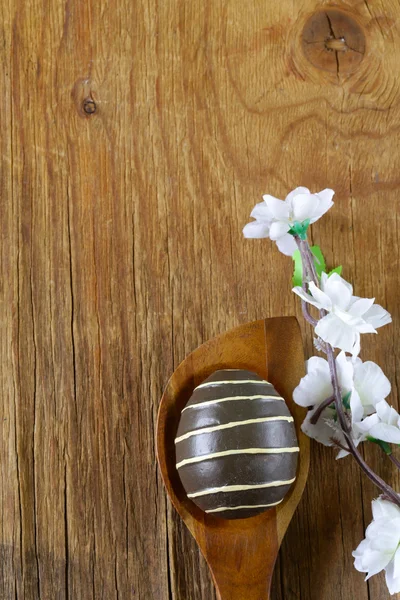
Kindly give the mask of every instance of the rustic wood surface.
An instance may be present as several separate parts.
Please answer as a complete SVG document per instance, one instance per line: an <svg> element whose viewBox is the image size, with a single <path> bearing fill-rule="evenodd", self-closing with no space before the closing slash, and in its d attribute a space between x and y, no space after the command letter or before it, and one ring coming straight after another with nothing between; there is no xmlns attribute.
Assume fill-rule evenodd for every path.
<svg viewBox="0 0 400 600"><path fill-rule="evenodd" d="M380 362L393 383L392 401L396 404L400 324L399 295L399 241L400 4L393 0L338 0L334 7L317 0L244 1L176 0L6 0L0 3L1 286L0 437L1 507L0 597L6 599L202 600L215 598L208 569L188 531L166 498L156 465L154 439L157 410L164 386L179 362L202 342L236 325L268 316L300 314L298 302L290 292L291 262L266 241L242 240L241 230L252 207L266 191L281 196L298 184L336 189L336 207L313 228L313 241L322 245L331 267L343 263L345 277L353 281L357 295L375 296L393 315L394 324L367 338L363 356ZM376 493L348 457L338 465L333 452L313 444L309 484L284 541L273 584L273 600L388 600L382 574L364 585L362 575L353 570L351 556L370 517L370 500ZM399 490L399 477L376 449L368 447L366 458ZM311 331L303 327L307 353L311 352Z"/></svg>

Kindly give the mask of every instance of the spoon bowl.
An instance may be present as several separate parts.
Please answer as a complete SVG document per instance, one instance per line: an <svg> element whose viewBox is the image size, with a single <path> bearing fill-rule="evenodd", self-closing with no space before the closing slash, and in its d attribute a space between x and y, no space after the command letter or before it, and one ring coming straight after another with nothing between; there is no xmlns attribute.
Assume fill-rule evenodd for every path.
<svg viewBox="0 0 400 600"><path fill-rule="evenodd" d="M304 490L309 469L309 440L301 431L300 427L306 412L292 402L292 393L304 373L304 357L300 330L295 317L280 317L251 322L224 333L200 346L180 364L168 382L159 407L156 438L157 457L164 483L171 501L195 539L209 566L216 587L218 600L269 600L272 575L281 542ZM281 504L257 516L245 519L227 520L205 513L188 498L180 480L176 467L175 452L175 438L181 413L196 387L214 371L225 368L246 369L255 372L272 383L285 400L294 418L300 449L297 478Z"/></svg>

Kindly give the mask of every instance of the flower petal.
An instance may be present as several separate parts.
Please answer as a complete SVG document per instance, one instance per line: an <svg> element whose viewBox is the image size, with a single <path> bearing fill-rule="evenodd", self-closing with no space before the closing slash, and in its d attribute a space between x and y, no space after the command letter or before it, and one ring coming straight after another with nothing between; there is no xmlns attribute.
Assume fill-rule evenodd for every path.
<svg viewBox="0 0 400 600"><path fill-rule="evenodd" d="M309 282L309 290L313 297L318 302L321 307L329 311L332 310L332 302L329 296L323 291L316 286L314 282Z"/></svg>
<svg viewBox="0 0 400 600"><path fill-rule="evenodd" d="M331 313L320 319L315 329L315 333L322 339L336 348L340 348L342 351L353 353L357 344L357 337L351 327L346 324L338 317L335 314Z"/></svg>
<svg viewBox="0 0 400 600"><path fill-rule="evenodd" d="M381 306L376 304L374 304L363 316L364 319L375 328L378 328L392 322L391 314Z"/></svg>
<svg viewBox="0 0 400 600"><path fill-rule="evenodd" d="M324 289L328 279L328 274L324 272L322 272L321 275L321 289L325 290Z"/></svg>
<svg viewBox="0 0 400 600"><path fill-rule="evenodd" d="M333 390L331 380L329 368L327 361L319 357L315 357L319 362L317 366L315 361L309 360L307 367L307 375L302 378L299 384L295 389L293 393L293 398L296 404L305 407L315 406L321 404L322 402L333 394ZM313 363L316 368L312 367Z"/></svg>
<svg viewBox="0 0 400 600"><path fill-rule="evenodd" d="M359 395L365 411L369 412L377 403L379 401L385 398L390 394L391 388L390 382L381 369L377 364L371 361L365 361L367 362L356 365L354 369L354 385Z"/></svg>
<svg viewBox="0 0 400 600"><path fill-rule="evenodd" d="M292 201L293 219L297 221L301 222L307 219L311 220L314 216L318 208L319 202L318 196L309 193L304 194L298 194L294 196Z"/></svg>
<svg viewBox="0 0 400 600"><path fill-rule="evenodd" d="M382 400L376 404L376 412L379 416L380 420L388 424L397 424L399 418L399 414L394 408L390 406L386 400Z"/></svg>
<svg viewBox="0 0 400 600"><path fill-rule="evenodd" d="M392 554L388 552L386 553L379 551L375 551L368 548L364 553L362 561L363 568L367 570L368 574L366 580L375 575L384 569L389 564L392 559Z"/></svg>
<svg viewBox="0 0 400 600"><path fill-rule="evenodd" d="M372 501L372 509L373 519L377 520L384 517L391 520L400 518L400 508L393 503L389 501L379 498Z"/></svg>
<svg viewBox="0 0 400 600"><path fill-rule="evenodd" d="M349 291L352 297L353 291L353 286L339 275L340 274L334 273L328 277L326 273L321 282L323 286L324 291L330 295L328 290L329 290L331 286L336 286L339 284L347 289L347 296Z"/></svg>
<svg viewBox="0 0 400 600"><path fill-rule="evenodd" d="M243 234L245 238L256 239L269 237L269 224L258 221L254 221L245 225L243 229Z"/></svg>
<svg viewBox="0 0 400 600"><path fill-rule="evenodd" d="M263 201L264 202L257 203L250 214L250 216L258 220L263 222L270 223L273 221L273 216L267 206L265 202Z"/></svg>
<svg viewBox="0 0 400 600"><path fill-rule="evenodd" d="M352 361L346 357L346 354L342 351L337 355L336 361L339 383L341 388L342 394L345 394L353 388L354 366Z"/></svg>
<svg viewBox="0 0 400 600"><path fill-rule="evenodd" d="M393 574L395 579L399 579L400 577L400 548L397 548L395 555L393 560L394 572Z"/></svg>
<svg viewBox="0 0 400 600"><path fill-rule="evenodd" d="M328 361L321 357L317 356L311 356L306 362L306 367L307 373L317 372L321 372L325 374L330 377L330 373Z"/></svg>
<svg viewBox="0 0 400 600"><path fill-rule="evenodd" d="M378 423L371 428L369 434L375 438L389 443L400 444L400 430L397 426L384 423Z"/></svg>
<svg viewBox="0 0 400 600"><path fill-rule="evenodd" d="M356 550L352 552L352 556L355 558L354 565L355 569L359 571L360 572L366 572L366 568L365 570L362 563L362 560L364 553L367 549L369 546L369 541L365 539L360 542L360 543L356 549Z"/></svg>
<svg viewBox="0 0 400 600"><path fill-rule="evenodd" d="M295 286L297 287L292 288L292 291L298 295L301 299L310 304L320 309L324 307L318 302L310 295L305 292L300 286Z"/></svg>
<svg viewBox="0 0 400 600"><path fill-rule="evenodd" d="M361 348L360 344L361 340L360 337L360 333L356 333L355 336L355 341L352 352L353 358L358 356L360 352Z"/></svg>
<svg viewBox="0 0 400 600"><path fill-rule="evenodd" d="M344 458L350 454L347 450L341 449L338 453L336 457L336 460L340 460L340 459Z"/></svg>
<svg viewBox="0 0 400 600"><path fill-rule="evenodd" d="M399 534L399 526L396 526L396 522L400 519L390 520L384 519L380 519L373 522L368 528L368 538L370 541L370 549L385 552L390 552L393 556L398 548L400 539Z"/></svg>
<svg viewBox="0 0 400 600"><path fill-rule="evenodd" d="M331 300L333 304L340 308L341 310L346 311L351 303L352 295L352 286L346 282L339 276L335 277L338 274L334 274L328 278L324 287L324 292L328 295Z"/></svg>
<svg viewBox="0 0 400 600"><path fill-rule="evenodd" d="M342 310L335 306L335 314L344 322L349 326L360 333L377 333L373 326L369 324L361 317L351 315L348 311Z"/></svg>
<svg viewBox="0 0 400 600"><path fill-rule="evenodd" d="M357 297L353 296L351 304L349 308L348 307L348 311L351 315L358 316L363 316L372 306L374 304L375 298L371 299Z"/></svg>
<svg viewBox="0 0 400 600"><path fill-rule="evenodd" d="M299 194L309 194L310 190L309 189L305 187L299 186L293 190L286 196L285 201L285 202L291 206L292 206L292 202L294 197Z"/></svg>
<svg viewBox="0 0 400 600"><path fill-rule="evenodd" d="M264 195L263 198L268 208L275 219L284 221L289 219L289 208L288 204L281 200L270 195Z"/></svg>
<svg viewBox="0 0 400 600"><path fill-rule="evenodd" d="M398 535L392 536L392 521L384 516L383 518L373 519L371 523L368 526L365 533L365 538L368 543L368 547L364 548L364 556L367 550L373 550L383 552L389 554L389 560L393 557L398 545ZM386 543L386 547L378 542L378 538L382 538ZM393 528L397 531L397 527Z"/></svg>
<svg viewBox="0 0 400 600"><path fill-rule="evenodd" d="M365 435L360 433L354 426L351 433L351 434L354 444L356 447L365 440ZM350 453L344 450L341 450L336 457L337 460L346 456ZM340 429L342 438L342 442L345 446L347 444L346 440L343 434Z"/></svg>
<svg viewBox="0 0 400 600"><path fill-rule="evenodd" d="M380 422L378 415L375 412L374 414L370 416L363 419L362 421L354 423L354 428L361 433L365 435L369 434L372 427L376 425Z"/></svg>
<svg viewBox="0 0 400 600"><path fill-rule="evenodd" d="M327 188L321 191L316 194L320 201L318 211L320 216L324 215L333 205L334 203L332 199L335 193L332 189Z"/></svg>
<svg viewBox="0 0 400 600"><path fill-rule="evenodd" d="M292 256L293 254L297 249L297 245L292 235L288 234L287 234L282 237L276 240L276 243L279 250L284 254L288 256Z"/></svg>
<svg viewBox="0 0 400 600"><path fill-rule="evenodd" d="M357 423L361 421L364 415L364 408L357 390L353 389L350 399L350 405L352 420L353 423Z"/></svg>
<svg viewBox="0 0 400 600"><path fill-rule="evenodd" d="M275 241L287 234L290 228L290 227L287 223L280 221L275 221L271 224L270 231L270 239Z"/></svg>
<svg viewBox="0 0 400 600"><path fill-rule="evenodd" d="M318 421L315 425L310 422L310 420L315 411L314 410L308 411L308 412L301 426L302 431L309 437L326 446L330 446L334 445L332 438L336 436L335 425L332 417L333 415L333 410L327 407L322 413Z"/></svg>
<svg viewBox="0 0 400 600"><path fill-rule="evenodd" d="M390 594L392 595L396 594L400 592L400 577L395 577L395 559L393 559L386 568L385 580ZM397 561L398 563L398 558Z"/></svg>

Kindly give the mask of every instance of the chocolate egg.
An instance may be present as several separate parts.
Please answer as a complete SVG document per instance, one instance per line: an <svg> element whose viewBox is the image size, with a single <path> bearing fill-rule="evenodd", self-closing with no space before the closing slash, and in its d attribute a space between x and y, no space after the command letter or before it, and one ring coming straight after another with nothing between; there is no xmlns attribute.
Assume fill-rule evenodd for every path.
<svg viewBox="0 0 400 600"><path fill-rule="evenodd" d="M251 371L235 369L223 369L215 372L197 387L182 412L175 441L176 449L176 467L188 497L205 512L227 519L246 518L260 513L280 503L295 480L299 449L293 419L284 400L271 384Z"/></svg>

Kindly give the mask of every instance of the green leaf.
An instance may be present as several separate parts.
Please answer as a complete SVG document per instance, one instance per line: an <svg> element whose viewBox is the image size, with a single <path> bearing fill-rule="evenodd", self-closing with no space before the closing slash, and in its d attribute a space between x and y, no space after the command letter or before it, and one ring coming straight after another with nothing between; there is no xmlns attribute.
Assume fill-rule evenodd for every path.
<svg viewBox="0 0 400 600"><path fill-rule="evenodd" d="M350 408L350 403L351 391L347 393L342 399L343 404L348 411Z"/></svg>
<svg viewBox="0 0 400 600"><path fill-rule="evenodd" d="M339 275L341 275L342 271L342 266L339 266L333 269L328 273L328 276L329 278L332 274L337 273Z"/></svg>
<svg viewBox="0 0 400 600"><path fill-rule="evenodd" d="M303 279L303 273L301 257L300 251L296 250L292 256L294 263L294 270L293 275L292 282L294 286L301 286ZM321 278L322 272L327 272L326 266L326 262L321 249L319 246L316 245L311 247L311 251L313 255L314 259L314 263L318 277ZM341 276L342 270L342 266L338 266L330 271L328 274L328 277L335 273ZM297 228L301 228L305 222L302 224L297 222L293 225L299 227ZM295 234L298 235L298 230Z"/></svg>
<svg viewBox="0 0 400 600"><path fill-rule="evenodd" d="M380 446L383 451L388 455L392 455L392 451L389 443L386 442L375 438L371 436L367 436L367 440Z"/></svg>
<svg viewBox="0 0 400 600"><path fill-rule="evenodd" d="M300 251L297 249L292 256L294 263L294 271L293 275L292 282L294 286L301 286L302 284L302 279L303 273L301 257Z"/></svg>
<svg viewBox="0 0 400 600"><path fill-rule="evenodd" d="M292 256L294 263L294 271L293 275L292 282L294 286L301 286L303 279L303 273L301 257L300 251L296 250ZM320 277L322 272L326 270L326 266L324 257L320 247L318 246L312 246L311 251L314 257L314 262L318 276Z"/></svg>
<svg viewBox="0 0 400 600"><path fill-rule="evenodd" d="M311 251L314 257L314 263L318 276L321 277L322 272L326 272L326 262L320 247L318 246L311 246Z"/></svg>

